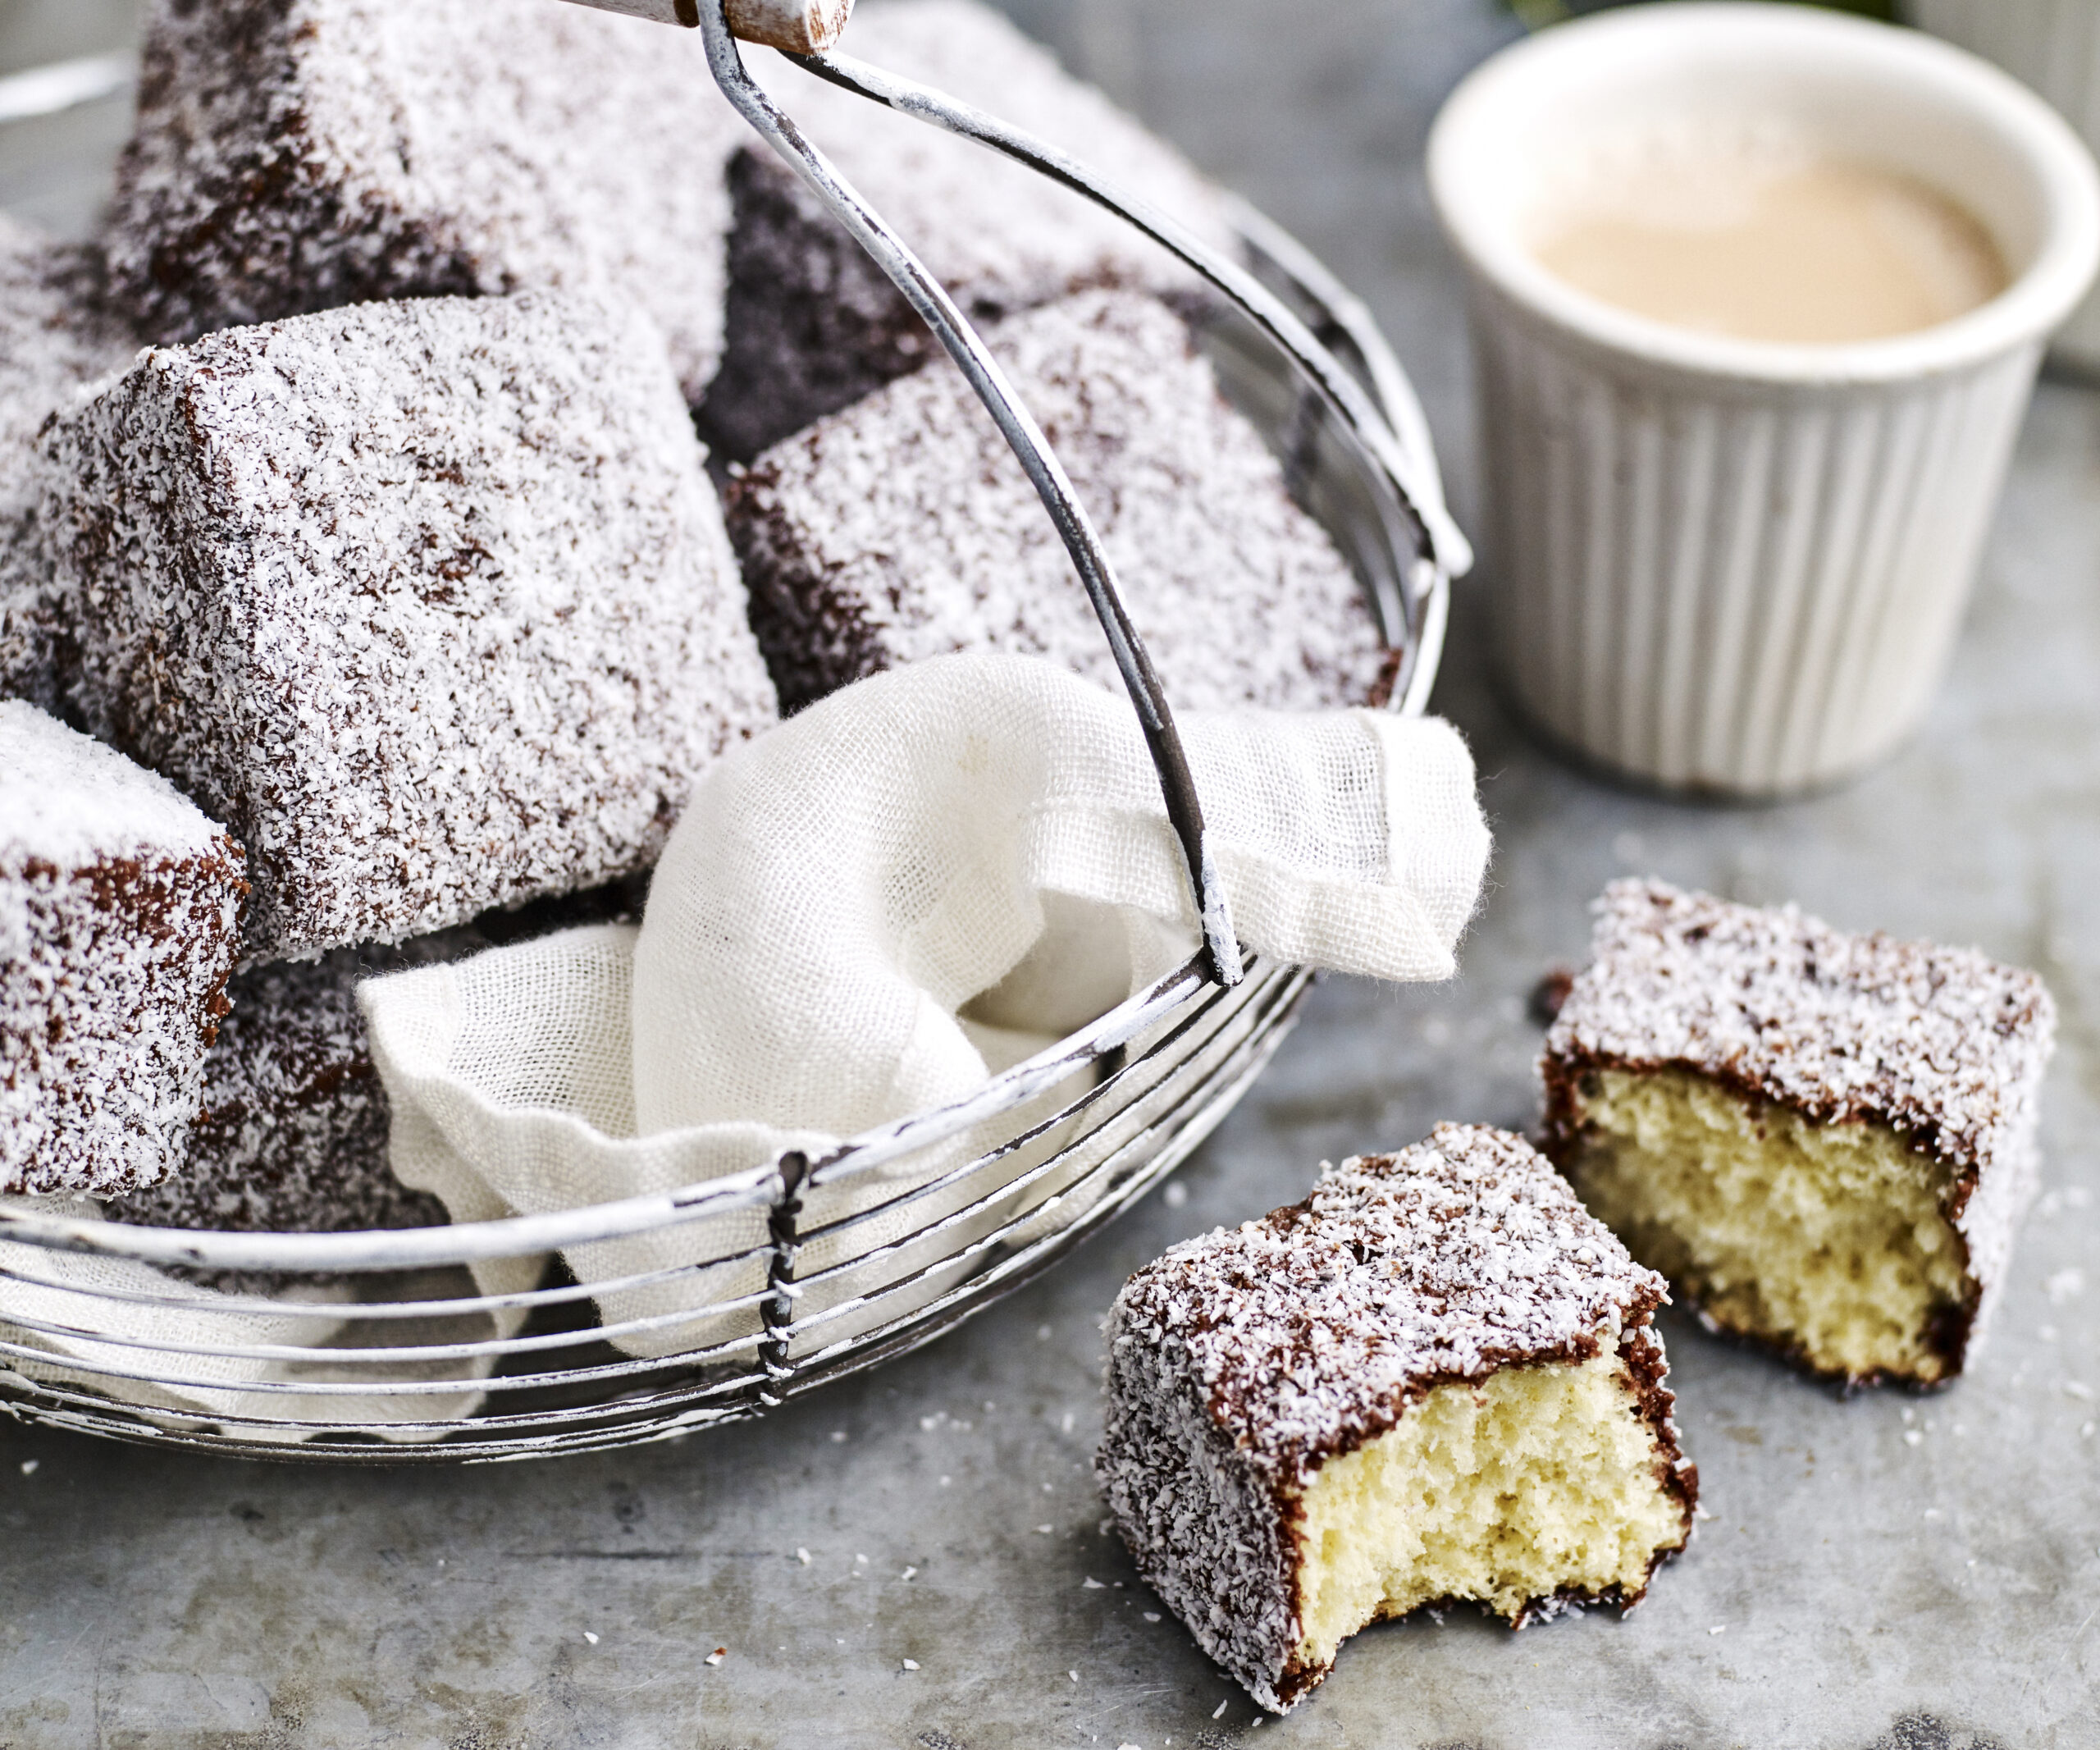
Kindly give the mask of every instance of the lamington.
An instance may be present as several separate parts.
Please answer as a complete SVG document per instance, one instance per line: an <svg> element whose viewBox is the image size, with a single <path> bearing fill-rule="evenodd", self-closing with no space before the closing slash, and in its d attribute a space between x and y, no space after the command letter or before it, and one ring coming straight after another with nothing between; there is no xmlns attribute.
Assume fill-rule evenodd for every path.
<svg viewBox="0 0 2100 1750"><path fill-rule="evenodd" d="M242 853L229 835L166 782L21 701L0 701L0 1193L112 1194L158 1183L179 1163L199 1103L204 1061L226 1008L225 987L239 948L244 885Z"/></svg>
<svg viewBox="0 0 2100 1750"><path fill-rule="evenodd" d="M1326 1676L1342 1641L1372 1620L1468 1601L1521 1626L1584 1602L1637 1603L1657 1566L1690 1538L1698 1477L1679 1449L1662 1344L1650 1321L1666 1294L1521 1137L1489 1128L1442 1125L1422 1145L1330 1167L1304 1202L1177 1246L1130 1280L1109 1315L1107 1428L1096 1469L1138 1570L1211 1655L1267 1709L1286 1711Z"/></svg>
<svg viewBox="0 0 2100 1750"><path fill-rule="evenodd" d="M653 863L694 782L715 756L774 718L774 701L702 456L660 342L646 318L562 294L373 304L213 335L186 348L153 350L123 378L47 428L41 533L79 626L80 671L69 701L90 729L165 774L235 830L249 855L249 957L264 961L445 930L491 907L594 886Z"/></svg>
<svg viewBox="0 0 2100 1750"><path fill-rule="evenodd" d="M1322 708L1378 702L1390 689L1394 664L1357 579L1326 532L1290 498L1281 468L1250 424L1221 399L1212 371L1171 309L1143 293L1094 290L1016 318L991 332L991 341L1093 512L1141 634L1178 708ZM752 621L788 711L875 671L953 651L1041 654L1112 688L1120 685L1111 652L1060 539L1024 473L959 373L939 366L899 381L778 445L727 485L727 513L751 595Z"/></svg>
<svg viewBox="0 0 2100 1750"><path fill-rule="evenodd" d="M48 575L34 558L32 519L37 496L33 459L35 436L46 417L86 384L123 364L138 342L102 312L100 258L92 248L44 238L0 214L0 697L26 699L48 711L58 704L57 660L62 627Z"/></svg>
<svg viewBox="0 0 2100 1750"><path fill-rule="evenodd" d="M227 985L229 1008L205 1063L201 1110L180 1171L157 1186L108 1201L103 1212L111 1220L173 1227L280 1232L356 1231L442 1225L449 1217L438 1199L401 1185L389 1164L390 1108L373 1061L355 989L363 978L459 958L559 928L639 918L643 889L639 879L479 918L467 925L395 946L336 950L315 962L275 962L237 971Z"/></svg>
<svg viewBox="0 0 2100 1750"><path fill-rule="evenodd" d="M825 85L763 57L752 64L806 134L897 231L967 314L993 321L1091 286L1194 290L1193 276L1119 217L987 149ZM753 140L732 158L728 176L734 202L724 363L700 410L704 429L721 454L741 460L926 362L939 348L903 297L774 153ZM1077 156L1110 180L1162 207L1217 246L1230 247L1218 194L1179 154L1091 88L1072 79L997 12L971 0L900 0L856 13L841 51L975 104Z"/></svg>
<svg viewBox="0 0 2100 1750"><path fill-rule="evenodd" d="M1665 1273L1713 1326L1778 1349L1813 1373L1851 1384L1882 1381L1936 1385L1960 1373L2035 1183L2035 1108L2055 1027L2052 1002L2038 977L1967 950L1838 931L1792 907L1755 908L1646 880L1615 882L1599 902L1591 964L1575 980L1545 1044L1545 1146L1589 1205L1641 1259Z"/></svg>
<svg viewBox="0 0 2100 1750"><path fill-rule="evenodd" d="M211 331L373 299L554 289L592 290L648 312L663 330L688 397L696 399L719 360L730 205L723 165L748 133L710 77L698 34L542 0L152 0L145 21L136 131L121 162L110 244L113 295L157 341L177 344Z"/></svg>

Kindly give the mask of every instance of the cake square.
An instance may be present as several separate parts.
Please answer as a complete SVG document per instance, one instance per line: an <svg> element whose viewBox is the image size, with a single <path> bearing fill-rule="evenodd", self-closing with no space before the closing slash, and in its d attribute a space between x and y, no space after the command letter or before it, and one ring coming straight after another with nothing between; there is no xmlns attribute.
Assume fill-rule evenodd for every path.
<svg viewBox="0 0 2100 1750"><path fill-rule="evenodd" d="M37 495L32 459L36 435L45 418L89 382L121 365L136 350L136 341L99 313L100 262L93 249L44 238L0 214L0 697L22 697L49 711L59 701L57 661L62 628L48 574L34 557L32 521Z"/></svg>
<svg viewBox="0 0 2100 1750"><path fill-rule="evenodd" d="M2040 978L1967 950L1838 931L1791 906L1762 909L1635 879L1613 883L1599 902L1591 965L1574 981L1545 1044L1547 1149L1592 1209L1696 1305L1710 1324L1778 1349L1813 1373L1854 1384L1887 1380L1935 1385L1960 1373L2035 1185L2035 1108L2054 1034L2054 1008Z"/></svg>
<svg viewBox="0 0 2100 1750"><path fill-rule="evenodd" d="M1091 286L1194 290L1194 277L1121 219L990 151L757 57L752 66L810 139L895 228L973 321L992 321ZM903 297L777 154L754 141L734 155L728 174L737 213L731 238L724 363L700 409L704 429L721 454L746 461L782 438L927 362L941 349ZM855 16L841 51L979 107L1069 151L1112 180L1164 208L1221 249L1232 244L1217 195L1181 156L1089 86L1074 80L998 13L971 0L902 0Z"/></svg>
<svg viewBox="0 0 2100 1750"><path fill-rule="evenodd" d="M1491 1128L1446 1125L1400 1154L1344 1161L1302 1203L1180 1245L1130 1278L1109 1315L1107 1428L1096 1470L1140 1574L1214 1657L1266 1708L1286 1711L1329 1674L1340 1643L1371 1620L1469 1601L1521 1626L1582 1602L1638 1602L1658 1565L1690 1538L1698 1478L1678 1448L1663 1346L1650 1321L1665 1294L1522 1138Z"/></svg>
<svg viewBox="0 0 2100 1750"><path fill-rule="evenodd" d="M404 1186L390 1167L390 1106L373 1060L356 989L365 977L449 961L558 929L639 919L645 884L639 879L482 917L466 925L399 944L335 950L315 962L281 962L244 968L227 981L227 1011L204 1064L201 1111L180 1170L155 1186L106 1203L108 1218L145 1225L212 1230L285 1232L363 1231L445 1224L449 1214L436 1196ZM266 1276L220 1280L274 1292L279 1281Z"/></svg>
<svg viewBox="0 0 2100 1750"><path fill-rule="evenodd" d="M157 1183L178 1164L199 1106L203 1062L226 1006L223 991L238 949L244 885L241 852L227 834L166 782L21 701L0 701L0 1193L104 1195Z"/></svg>
<svg viewBox="0 0 2100 1750"><path fill-rule="evenodd" d="M730 202L721 167L748 132L710 78L698 34L544 0L157 0L145 18L137 129L121 163L110 245L114 294L153 340L176 344L215 330L381 299L565 289L596 291L647 312L662 328L687 395L696 400L719 362Z"/></svg>
<svg viewBox="0 0 2100 1750"><path fill-rule="evenodd" d="M648 320L558 294L501 299L431 299L367 305L213 335L185 349L160 350L47 432L42 535L79 621L80 670L71 701L91 729L164 774L234 829L249 853L251 957L263 960L430 933L496 907L595 885L652 864L699 774L728 746L774 720L774 692L746 621L745 596L683 402Z"/></svg>
<svg viewBox="0 0 2100 1750"><path fill-rule="evenodd" d="M1185 326L1160 301L1140 293L1095 290L1025 313L991 331L989 340L1063 461L1102 533L1134 620L1177 709L1321 708L1383 701L1395 669L1360 584L1322 528L1290 500L1281 468L1250 424L1224 402ZM789 711L870 673L959 650L1040 654L1114 689L1121 686L1108 646L1064 547L1026 477L959 372L938 365L892 384L769 451L727 487L728 521L751 594L752 621Z"/></svg>
<svg viewBox="0 0 2100 1750"><path fill-rule="evenodd" d="M112 1219L165 1227L256 1231L356 1231L443 1224L447 1217L437 1199L402 1186L386 1165L390 1111L367 1044L354 993L360 973L354 950L339 950L316 962L275 962L244 970L231 980L217 1041L206 1060L201 1111L180 1171L158 1185L109 1203L104 1211Z"/></svg>

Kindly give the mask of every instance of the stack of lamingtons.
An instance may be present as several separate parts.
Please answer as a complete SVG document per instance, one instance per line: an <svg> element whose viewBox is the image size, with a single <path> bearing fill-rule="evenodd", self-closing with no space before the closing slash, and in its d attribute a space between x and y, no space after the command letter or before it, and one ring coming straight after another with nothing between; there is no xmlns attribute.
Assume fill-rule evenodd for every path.
<svg viewBox="0 0 2100 1750"><path fill-rule="evenodd" d="M431 1227L449 1211L390 1171L387 1109L354 992L359 979L580 923L628 916L696 779L728 747L854 679L950 651L1034 652L1112 688L1117 674L1054 532L989 421L905 302L719 96L694 37L546 0L283 0L239 7L160 1L148 8L137 123L102 237L64 246L0 222L0 1193L148 1227L288 1233ZM1188 706L1327 707L1386 701L1398 662L1351 561L1297 501L1262 436L1224 397L1197 334L1217 312L1167 254L1067 190L841 93L802 80L795 112L986 331L1092 507L1171 696ZM983 102L1086 157L1214 243L1233 238L1225 200L1170 149L970 0L877 0L854 25L856 53Z"/></svg>

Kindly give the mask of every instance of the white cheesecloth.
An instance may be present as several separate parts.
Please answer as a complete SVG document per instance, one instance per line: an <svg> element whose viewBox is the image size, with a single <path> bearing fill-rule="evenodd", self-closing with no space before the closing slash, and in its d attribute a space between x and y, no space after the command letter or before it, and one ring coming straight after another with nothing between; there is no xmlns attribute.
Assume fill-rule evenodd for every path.
<svg viewBox="0 0 2100 1750"><path fill-rule="evenodd" d="M595 926L365 983L359 994L393 1112L392 1165L405 1184L437 1194L458 1220L557 1211L765 1171L788 1149L816 1156L869 1128L956 1099L1130 996L1188 958L1198 941L1189 878L1130 704L1035 658L963 656L916 664L856 683L734 750L702 778L656 871L641 926ZM1312 714L1194 714L1179 722L1239 939L1268 958L1403 981L1444 979L1477 897L1489 848L1465 744L1447 724L1360 710ZM756 1261L691 1268L765 1241L762 1210L572 1248L567 1263L597 1295L611 1341L645 1356L749 1336L759 1323L751 1309L700 1327L688 1312L764 1286ZM895 1171L921 1181L980 1149L988 1139L968 1135ZM876 1175L842 1191L829 1215L892 1199L904 1186ZM1027 1113L1005 1114L993 1131L1011 1136Z"/></svg>

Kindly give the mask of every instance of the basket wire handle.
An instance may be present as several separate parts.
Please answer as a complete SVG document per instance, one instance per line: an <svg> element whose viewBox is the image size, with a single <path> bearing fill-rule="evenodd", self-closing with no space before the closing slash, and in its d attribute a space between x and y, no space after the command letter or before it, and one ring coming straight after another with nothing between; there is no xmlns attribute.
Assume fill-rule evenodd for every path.
<svg viewBox="0 0 2100 1750"><path fill-rule="evenodd" d="M1294 360L1335 412L1362 434L1417 525L1423 550L1447 575L1463 574L1472 565L1471 547L1445 507L1440 489L1405 450L1364 388L1290 308L1249 272L1218 251L1158 206L1095 175L1088 167L1042 139L921 84L838 54L783 53L784 57L822 80L916 120L974 141L1020 163L1123 218L1224 293Z"/></svg>
<svg viewBox="0 0 2100 1750"><path fill-rule="evenodd" d="M1210 852L1200 802L1164 691L1121 596L1110 560L1066 472L985 344L929 271L748 74L727 16L728 0L704 0L699 18L711 72L728 99L807 185L909 300L963 372L1020 461L1062 539L1094 608L1134 705L1159 779L1168 815L1186 860L1202 929L1207 976L1227 989L1240 983L1244 971L1219 875Z"/></svg>

